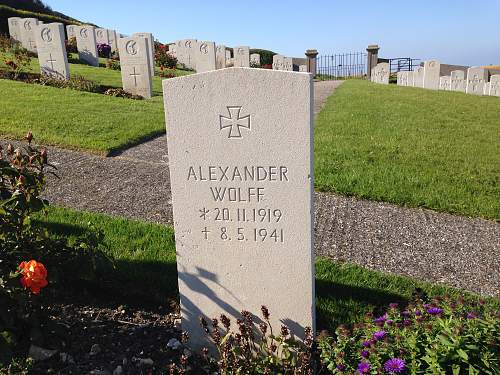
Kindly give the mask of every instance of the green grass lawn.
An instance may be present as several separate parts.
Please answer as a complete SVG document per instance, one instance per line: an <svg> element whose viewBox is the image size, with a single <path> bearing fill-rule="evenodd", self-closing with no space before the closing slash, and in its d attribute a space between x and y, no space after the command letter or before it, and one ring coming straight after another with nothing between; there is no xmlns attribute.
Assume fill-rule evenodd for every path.
<svg viewBox="0 0 500 375"><path fill-rule="evenodd" d="M142 300L154 299L158 303L164 303L166 299L177 299L177 277L173 228L155 224L116 218L100 214L86 213L61 208L51 207L47 216L42 219L52 233L71 236L81 234L89 229L88 223L91 222L105 233L105 244L108 254L116 258L116 274L112 276L118 285L117 290L126 298L129 293ZM316 264L316 283L318 328L332 330L339 324L350 324L367 312L376 309L382 309L390 303L395 301L403 303L408 300L416 287L420 287L431 296L448 294L456 297L462 293L455 289L433 285L398 276L388 275L347 264L338 264L326 259L319 259ZM500 300L489 298L488 303L500 308Z"/></svg>
<svg viewBox="0 0 500 375"><path fill-rule="evenodd" d="M106 96L101 94L89 93L68 89L62 89L0 79L0 137L20 139L31 129L40 144L62 146L67 148L82 149L102 154L108 154L116 150L165 132L165 124L162 97L161 78L156 75L153 80L154 98L141 101ZM80 75L103 86L122 87L120 71L94 67L81 64L70 64L71 75ZM39 72L38 59L32 58L30 71ZM4 60L6 54L0 54L0 69L5 69ZM179 76L192 73L184 70L175 70L174 73ZM106 59L100 59L102 64Z"/></svg>
<svg viewBox="0 0 500 375"><path fill-rule="evenodd" d="M403 205L427 208L470 216L500 220L500 186L499 182L500 162L500 99L495 97L480 97L453 92L440 92L414 88L379 85L360 80L348 80L328 100L324 108L317 118L315 130L315 181L316 189Z"/></svg>
<svg viewBox="0 0 500 375"><path fill-rule="evenodd" d="M0 136L20 139L30 130L34 133L37 143L47 145L60 145L71 148L91 150L98 153L107 154L114 150L164 132L165 125L162 97L158 96L148 100L136 100L112 97L105 95L24 83L8 80L0 80Z"/></svg>

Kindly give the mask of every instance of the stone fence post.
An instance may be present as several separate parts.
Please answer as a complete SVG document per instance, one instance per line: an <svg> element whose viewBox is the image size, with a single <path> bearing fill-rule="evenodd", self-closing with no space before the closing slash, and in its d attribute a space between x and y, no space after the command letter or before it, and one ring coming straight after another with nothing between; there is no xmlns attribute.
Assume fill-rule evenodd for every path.
<svg viewBox="0 0 500 375"><path fill-rule="evenodd" d="M369 45L366 50L367 50L368 54L367 55L367 79L370 80L371 78L371 72L373 68L377 65L378 61L378 52L380 48L378 45Z"/></svg>
<svg viewBox="0 0 500 375"><path fill-rule="evenodd" d="M307 50L306 50L305 54L307 58L307 71L315 76L316 74L317 63L317 59L318 51L314 49L309 49Z"/></svg>

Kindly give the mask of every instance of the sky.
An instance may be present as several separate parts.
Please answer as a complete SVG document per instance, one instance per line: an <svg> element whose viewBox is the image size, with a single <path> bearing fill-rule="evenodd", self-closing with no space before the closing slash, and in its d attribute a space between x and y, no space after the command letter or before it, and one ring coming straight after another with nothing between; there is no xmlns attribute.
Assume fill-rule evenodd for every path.
<svg viewBox="0 0 500 375"><path fill-rule="evenodd" d="M285 1L259 0L244 1L210 0L171 1L149 0L44 0L53 9L85 22L91 23L129 35L135 32L152 32L157 39L164 43L187 38L211 41L228 46L248 45L252 48L268 49L287 56L304 57L305 49L317 49L320 55L326 55L365 51L368 44L378 44L380 48L379 57L385 58L408 57L425 60L435 58L442 63L462 65L500 65L500 0L417 0L409 2L388 0L327 0L305 1L289 0Z"/></svg>

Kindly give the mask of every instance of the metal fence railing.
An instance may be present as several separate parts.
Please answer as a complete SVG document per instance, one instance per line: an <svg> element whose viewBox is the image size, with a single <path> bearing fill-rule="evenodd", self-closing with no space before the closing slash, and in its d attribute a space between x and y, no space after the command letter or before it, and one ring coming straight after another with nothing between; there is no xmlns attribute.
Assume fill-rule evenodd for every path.
<svg viewBox="0 0 500 375"><path fill-rule="evenodd" d="M334 79L357 78L364 77L366 74L367 66L367 54L363 52L350 53L329 55L321 55L317 57L317 77L321 79Z"/></svg>

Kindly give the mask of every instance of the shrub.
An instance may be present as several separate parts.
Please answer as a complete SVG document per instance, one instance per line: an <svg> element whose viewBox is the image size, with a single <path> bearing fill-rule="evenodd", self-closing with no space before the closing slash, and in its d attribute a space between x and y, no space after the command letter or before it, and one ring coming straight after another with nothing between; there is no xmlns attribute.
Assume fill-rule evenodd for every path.
<svg viewBox="0 0 500 375"><path fill-rule="evenodd" d="M77 43L76 41L76 37L70 37L65 43L66 47L66 51L68 54L73 53L78 53Z"/></svg>
<svg viewBox="0 0 500 375"><path fill-rule="evenodd" d="M355 325L351 331L344 327L339 327L336 332L336 338L324 337L319 340L322 362L332 373L381 373L398 374L402 373L415 374L439 373L454 374L494 374L500 365L498 347L499 342L500 322L498 312L489 311L480 303L476 305L467 304L462 298L454 302L449 299L437 299L428 304L418 300L401 310L397 304L391 304L386 312L378 317L368 314L365 320Z"/></svg>
<svg viewBox="0 0 500 375"><path fill-rule="evenodd" d="M269 320L270 316L268 309L262 305L262 319L258 325L252 314L247 311L241 311L241 318L236 321L237 332L232 331L230 318L221 314L220 319L214 318L209 325L204 318L200 318L200 324L216 347L218 354L217 358L210 356L207 347L203 351L202 355L210 369L210 373L216 372L222 374L312 374L312 353L313 339L310 327L305 329L305 339L303 343L294 338L287 327L283 325L279 334L275 334ZM184 370L181 366L180 373Z"/></svg>
<svg viewBox="0 0 500 375"><path fill-rule="evenodd" d="M103 91L100 85L92 81L86 79L82 76L77 75L71 76L69 80L64 80L49 76L42 75L37 79L33 82L43 85L61 88L68 88L76 90L97 93L99 93Z"/></svg>
<svg viewBox="0 0 500 375"><path fill-rule="evenodd" d="M112 57L106 60L106 68L113 70L120 70L120 60Z"/></svg>
<svg viewBox="0 0 500 375"><path fill-rule="evenodd" d="M260 54L260 59L261 65L265 65L270 64L272 65L273 56L277 53L274 52L269 50L259 49L251 49L250 52L250 54L256 53Z"/></svg>
<svg viewBox="0 0 500 375"><path fill-rule="evenodd" d="M31 57L27 50L17 43L13 43L9 51L10 52L4 59L4 63L7 67L10 76L15 80L19 79L22 73L29 70L29 67L31 63Z"/></svg>
<svg viewBox="0 0 500 375"><path fill-rule="evenodd" d="M14 40L7 35L4 34L0 34L0 52L9 52L12 47L13 47L14 41Z"/></svg>
<svg viewBox="0 0 500 375"><path fill-rule="evenodd" d="M110 261L100 250L99 245L102 241L102 233L95 230L83 236L71 240L49 236L48 232L33 220L33 215L46 209L48 202L40 197L45 183L45 174L56 169L48 163L48 154L46 148L39 149L31 145L33 137L29 132L26 138L28 145L23 148L15 148L10 143L5 150L0 149L0 363L8 363L14 354L20 351L26 351L30 344L42 345L47 334L47 317L40 307L43 303L41 289L47 287L47 275L51 283L60 283L66 287L69 280L94 280L109 270L111 265Z"/></svg>
<svg viewBox="0 0 500 375"><path fill-rule="evenodd" d="M143 98L142 96L138 95L132 94L120 88L110 88L105 91L104 94L110 96L126 98L138 100L142 100Z"/></svg>
<svg viewBox="0 0 500 375"><path fill-rule="evenodd" d="M99 43L98 45L97 43L97 48L98 56L104 58L110 58L111 54L111 47L109 44L103 43Z"/></svg>
<svg viewBox="0 0 500 375"><path fill-rule="evenodd" d="M170 68L176 68L178 63L177 58L172 55L168 50L167 46L158 42L155 42L155 59L156 63L159 67Z"/></svg>
<svg viewBox="0 0 500 375"><path fill-rule="evenodd" d="M165 68L164 66L160 66L160 77L165 78L172 78L176 77L174 68Z"/></svg>

